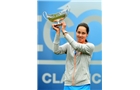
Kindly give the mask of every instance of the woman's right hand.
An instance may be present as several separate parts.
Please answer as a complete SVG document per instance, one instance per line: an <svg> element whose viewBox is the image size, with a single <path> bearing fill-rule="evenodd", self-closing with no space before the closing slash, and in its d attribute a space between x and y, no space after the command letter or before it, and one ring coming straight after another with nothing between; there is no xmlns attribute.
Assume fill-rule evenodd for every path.
<svg viewBox="0 0 140 90"><path fill-rule="evenodd" d="M58 33L60 33L60 29L59 26L55 25L57 24L52 24L52 28Z"/></svg>

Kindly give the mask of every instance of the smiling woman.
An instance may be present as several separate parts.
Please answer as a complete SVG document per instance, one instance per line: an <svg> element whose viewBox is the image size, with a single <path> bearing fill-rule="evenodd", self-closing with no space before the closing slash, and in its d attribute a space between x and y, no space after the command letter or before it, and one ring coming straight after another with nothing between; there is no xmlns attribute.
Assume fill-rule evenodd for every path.
<svg viewBox="0 0 140 90"><path fill-rule="evenodd" d="M52 26L56 33L53 45L53 52L56 54L67 54L65 69L64 78L64 90L83 90L90 90L90 79L89 64L91 60L92 54L93 52L95 47L93 43L87 42L86 38L87 38L89 32L89 28L87 24L85 23L81 23L77 26L76 31L76 33L77 41L76 41L69 35L65 29L66 27L66 23L64 22L62 22L62 31L64 36L67 41L68 42L64 44L60 46L59 47L60 37L60 27L57 27L59 26L53 24Z"/></svg>
<svg viewBox="0 0 140 90"><path fill-rule="evenodd" d="M101 8L102 3L101 0L38 0L37 3L37 25L38 23L37 30L37 63L38 61L37 66L38 66L37 70L37 74L38 90L61 90L69 88L75 89L72 88L81 88L86 87L90 87L91 90L102 90L102 6ZM62 20L63 21L67 22L59 26L61 28L57 31L53 31L52 24L60 24ZM70 12L66 15L63 15L67 6L71 7L70 8ZM43 17L48 15L42 13L45 11L50 17L54 17L52 18L46 18L46 19ZM59 23L57 17L61 20L60 22ZM53 27L57 28L57 26L56 25ZM51 21L48 20L50 19Z"/></svg>
<svg viewBox="0 0 140 90"><path fill-rule="evenodd" d="M77 27L76 31L77 41L80 43L84 43L88 42L86 38L87 38L89 32L89 28L87 24L85 23L80 23Z"/></svg>

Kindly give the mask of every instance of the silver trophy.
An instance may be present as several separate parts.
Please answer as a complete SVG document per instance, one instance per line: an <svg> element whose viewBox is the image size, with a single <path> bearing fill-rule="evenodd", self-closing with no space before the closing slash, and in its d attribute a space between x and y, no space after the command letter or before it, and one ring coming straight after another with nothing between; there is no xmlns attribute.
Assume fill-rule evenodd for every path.
<svg viewBox="0 0 140 90"><path fill-rule="evenodd" d="M43 17L47 20L48 19L50 21L55 23L56 25L61 26L61 21L63 21L66 17L68 14L70 10L69 6L66 7L66 8L61 11L54 14L46 14L48 13L44 11L43 13Z"/></svg>

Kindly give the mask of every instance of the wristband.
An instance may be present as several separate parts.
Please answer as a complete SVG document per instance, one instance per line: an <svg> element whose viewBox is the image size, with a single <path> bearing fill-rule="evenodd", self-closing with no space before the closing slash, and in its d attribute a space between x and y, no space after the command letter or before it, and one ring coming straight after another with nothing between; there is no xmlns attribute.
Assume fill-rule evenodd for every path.
<svg viewBox="0 0 140 90"><path fill-rule="evenodd" d="M66 30L65 32L64 30L63 35L68 32Z"/></svg>

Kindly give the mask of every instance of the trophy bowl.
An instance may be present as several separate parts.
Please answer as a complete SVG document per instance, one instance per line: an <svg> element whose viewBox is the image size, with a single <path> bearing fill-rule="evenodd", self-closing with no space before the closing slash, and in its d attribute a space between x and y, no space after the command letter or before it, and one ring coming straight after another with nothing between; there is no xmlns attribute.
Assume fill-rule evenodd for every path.
<svg viewBox="0 0 140 90"><path fill-rule="evenodd" d="M66 7L66 8L61 11L54 14L47 14L47 12L45 11L43 12L43 16L47 21L47 18L50 22L54 22L57 26L61 26L61 21L63 21L67 16L70 10L69 6Z"/></svg>

